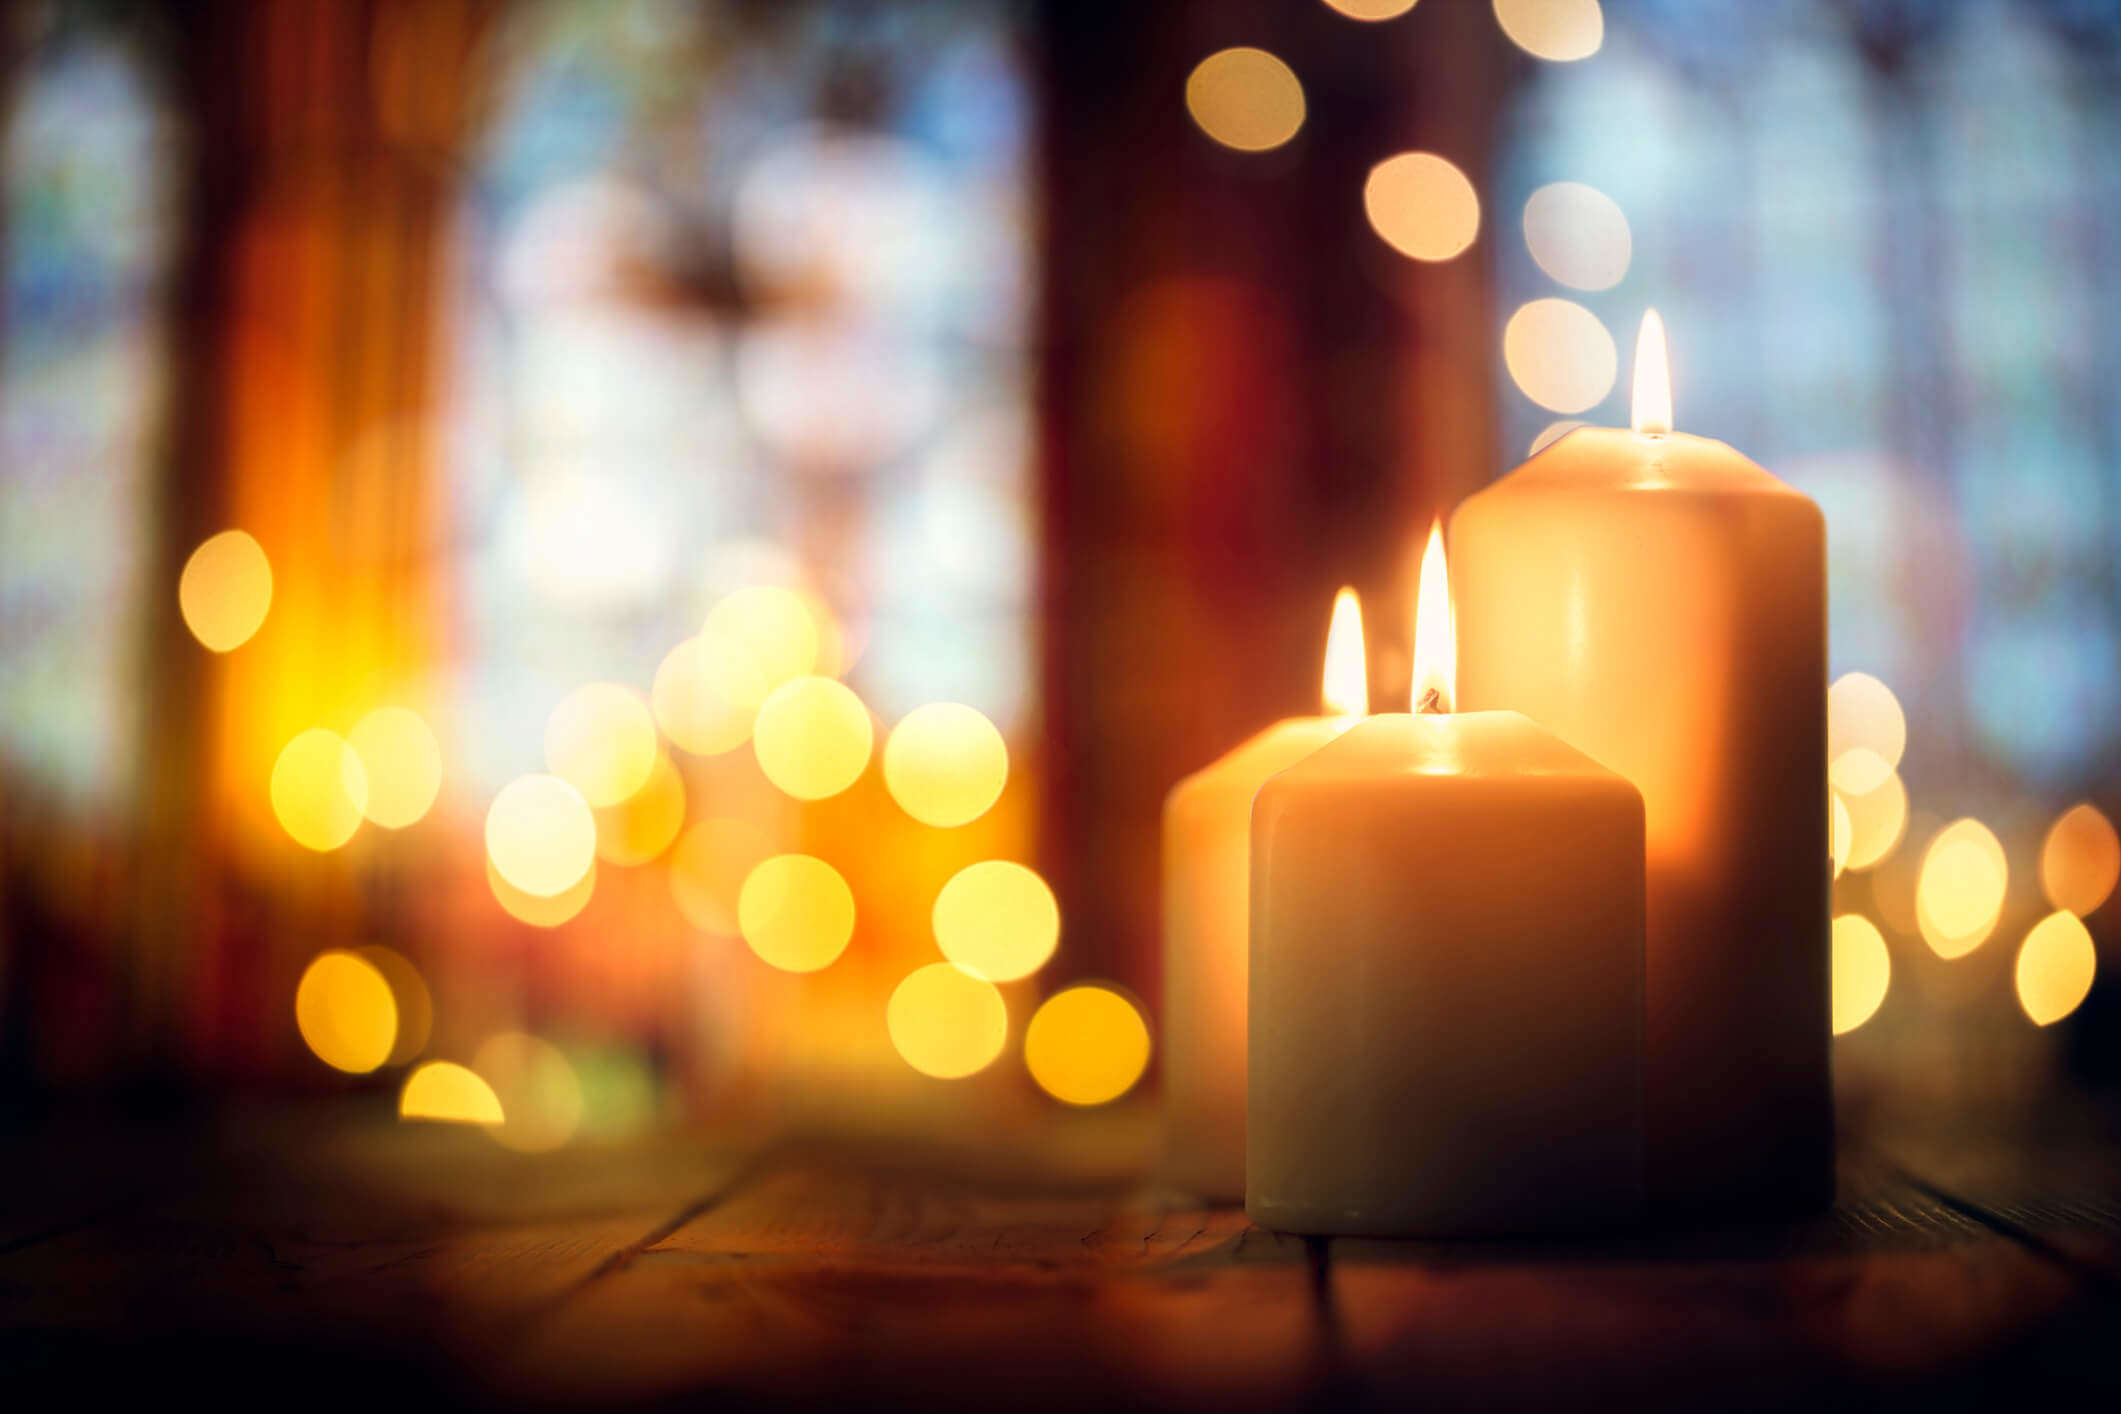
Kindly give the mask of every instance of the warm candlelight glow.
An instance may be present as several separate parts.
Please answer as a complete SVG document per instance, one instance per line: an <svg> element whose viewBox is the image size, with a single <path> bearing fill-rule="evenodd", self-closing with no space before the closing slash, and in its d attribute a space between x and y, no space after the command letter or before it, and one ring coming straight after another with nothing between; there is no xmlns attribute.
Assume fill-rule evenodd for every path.
<svg viewBox="0 0 2121 1414"><path fill-rule="evenodd" d="M1342 587L1336 598L1331 617L1323 670L1322 699L1326 715L1357 717L1366 715L1368 706L1366 660L1359 600L1352 588Z"/></svg>
<svg viewBox="0 0 2121 1414"><path fill-rule="evenodd" d="M1662 436L1671 433L1673 421L1668 355L1665 331L1660 317L1653 308L1646 310L1639 332L1634 370L1631 421L1634 432L1643 436Z"/></svg>
<svg viewBox="0 0 2121 1414"><path fill-rule="evenodd" d="M1413 666L1412 710L1417 713L1450 713L1453 709L1456 670L1455 633L1440 518L1434 522L1423 556L1419 578L1412 650Z"/></svg>

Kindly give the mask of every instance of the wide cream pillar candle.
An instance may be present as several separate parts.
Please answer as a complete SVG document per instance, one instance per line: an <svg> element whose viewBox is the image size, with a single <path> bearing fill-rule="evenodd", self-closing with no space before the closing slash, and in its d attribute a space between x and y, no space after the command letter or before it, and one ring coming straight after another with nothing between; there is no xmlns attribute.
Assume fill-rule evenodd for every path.
<svg viewBox="0 0 2121 1414"><path fill-rule="evenodd" d="M1820 1202L1831 1195L1830 944L1825 736L1826 626L1823 516L1814 504L1723 443L1673 432L1662 326L1651 312L1638 345L1633 430L1578 428L1460 507L1451 522L1462 702L1470 709L1515 709L1634 782L1644 797L1647 827L1649 1168L1652 1202L1680 1210Z"/></svg>
<svg viewBox="0 0 2121 1414"><path fill-rule="evenodd" d="M1239 1201L1244 1194L1248 874L1249 824L1253 797L1265 781L1346 731L1367 709L1366 675L1359 604L1352 590L1340 590L1328 633L1322 696L1326 715L1278 721L1174 787L1165 801L1163 821L1163 1091L1167 1122L1165 1178L1207 1199Z"/></svg>
<svg viewBox="0 0 2121 1414"><path fill-rule="evenodd" d="M1515 712L1449 713L1448 637L1440 538L1432 536L1415 644L1417 713L1371 717L1264 785L1253 808L1247 1212L1261 1225L1294 1232L1447 1237L1588 1230L1631 1224L1643 1200L1643 819L1641 798L1630 784Z"/></svg>

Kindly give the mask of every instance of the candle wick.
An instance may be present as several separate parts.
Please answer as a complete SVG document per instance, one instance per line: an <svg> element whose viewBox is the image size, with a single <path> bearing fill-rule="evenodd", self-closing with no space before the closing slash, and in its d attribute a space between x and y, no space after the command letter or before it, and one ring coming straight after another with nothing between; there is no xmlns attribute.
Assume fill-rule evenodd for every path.
<svg viewBox="0 0 2121 1414"><path fill-rule="evenodd" d="M1431 686L1424 691L1415 705L1415 714L1444 714L1448 712L1448 706L1439 687Z"/></svg>

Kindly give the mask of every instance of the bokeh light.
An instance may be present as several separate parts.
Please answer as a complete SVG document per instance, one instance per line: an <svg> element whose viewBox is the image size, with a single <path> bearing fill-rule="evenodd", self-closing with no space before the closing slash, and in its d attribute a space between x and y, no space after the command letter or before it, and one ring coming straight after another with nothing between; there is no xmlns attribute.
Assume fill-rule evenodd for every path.
<svg viewBox="0 0 2121 1414"><path fill-rule="evenodd" d="M360 758L349 744L337 734L319 727L303 731L288 742L277 758L270 779L270 800L275 817L290 837L309 849L324 852L342 847L359 828L368 797L367 777Z"/></svg>
<svg viewBox="0 0 2121 1414"><path fill-rule="evenodd" d="M1480 202L1471 181L1453 162L1428 152L1404 152L1381 161L1372 168L1365 183L1363 198L1366 215L1374 231L1397 251L1419 261L1436 262L1452 259L1470 246L1479 232Z"/></svg>
<svg viewBox="0 0 2121 1414"><path fill-rule="evenodd" d="M1849 818L1850 840L1844 866L1847 871L1859 871L1870 868L1887 858L1900 842L1907 822L1908 804L1904 784L1898 774L1889 770L1881 783L1873 790L1859 794L1839 793Z"/></svg>
<svg viewBox="0 0 2121 1414"><path fill-rule="evenodd" d="M1612 391L1617 373L1617 350L1613 338L1596 316L1580 304L1561 298L1541 298L1526 303L1511 316L1504 333L1504 359L1514 382L1528 398L1551 411L1567 414L1583 412L1604 399Z"/></svg>
<svg viewBox="0 0 2121 1414"><path fill-rule="evenodd" d="M1599 0L1494 0L1493 8L1497 20L1507 37L1532 57L1554 62L1569 62L1587 58L1601 48L1604 31L1603 15Z"/></svg>
<svg viewBox="0 0 2121 1414"><path fill-rule="evenodd" d="M2007 865L2001 845L1992 831L1974 819L1962 819L1948 826L1935 837L1925 854L1916 894L1917 917L1922 937L1939 956L1950 959L1968 954L1989 936L2000 914L2007 887Z"/></svg>
<svg viewBox="0 0 2121 1414"><path fill-rule="evenodd" d="M1052 890L1034 870L1011 861L989 860L966 866L943 885L934 904L932 919L937 943L945 958L976 976L999 983L1031 975L1049 959L1057 945L1060 923L1058 905Z"/></svg>
<svg viewBox="0 0 2121 1414"><path fill-rule="evenodd" d="M1829 844L1832 877L1838 878L1845 870L1853 842L1853 827L1847 806L1838 793L1829 790Z"/></svg>
<svg viewBox="0 0 2121 1414"><path fill-rule="evenodd" d="M422 1064L408 1076L398 1098L400 1119L490 1125L505 1123L503 1109L491 1087L472 1070L453 1062L435 1061Z"/></svg>
<svg viewBox="0 0 2121 1414"><path fill-rule="evenodd" d="M649 863L669 847L683 826L688 802L682 778L666 754L659 752L649 776L639 790L622 802L595 812L597 855L606 862L626 867Z"/></svg>
<svg viewBox="0 0 2121 1414"><path fill-rule="evenodd" d="M1252 47L1234 47L1209 55L1194 68L1186 81L1185 100L1192 119L1207 136L1225 146L1242 151L1264 151L1283 145L1299 131L1305 118L1305 100L1301 84L1289 66L1271 53Z"/></svg>
<svg viewBox="0 0 2121 1414"><path fill-rule="evenodd" d="M654 718L647 703L634 692L617 684L597 681L575 689L555 707L546 724L544 746L547 765L553 775L573 785L591 807L600 808L619 804L640 789L653 769L659 751Z"/></svg>
<svg viewBox="0 0 2121 1414"><path fill-rule="evenodd" d="M1538 433L1529 445L1527 455L1535 456L1573 430L1590 424L1580 419L1560 419L1550 423Z"/></svg>
<svg viewBox="0 0 2121 1414"><path fill-rule="evenodd" d="M702 635L710 640L720 638L742 644L760 670L767 693L794 678L804 676L835 676L841 669L838 633L821 599L797 590L776 585L750 585L738 589L718 600L707 616Z"/></svg>
<svg viewBox="0 0 2121 1414"><path fill-rule="evenodd" d="M1039 1086L1054 1098L1076 1106L1094 1106L1114 1100L1132 1088L1147 1068L1151 1047L1150 1032L1138 1009L1119 992L1097 985L1078 985L1054 994L1040 1006L1026 1028L1024 1048L1026 1066Z"/></svg>
<svg viewBox="0 0 2121 1414"><path fill-rule="evenodd" d="M515 886L502 876L490 856L486 862L486 872L491 892L504 911L519 921L540 928L557 928L580 914L594 895L597 879L594 863L576 882L556 895L544 896L531 894Z"/></svg>
<svg viewBox="0 0 2121 1414"><path fill-rule="evenodd" d="M804 854L781 854L761 861L747 875L739 893L737 911L739 929L747 944L762 960L786 972L805 973L822 969L836 960L847 947L855 927L856 907L851 890L837 870L823 860Z"/></svg>
<svg viewBox="0 0 2121 1414"><path fill-rule="evenodd" d="M915 1070L937 1079L955 1079L970 1075L990 1065L1006 1045L1008 1022L1006 1006L996 986L947 962L926 965L907 976L894 991L887 1006L887 1029L896 1052Z"/></svg>
<svg viewBox="0 0 2121 1414"><path fill-rule="evenodd" d="M1857 1029L1877 1011L1888 991L1891 973L1890 954L1881 932L1868 918L1857 914L1844 914L1833 919L1831 961L1832 1031L1837 1037Z"/></svg>
<svg viewBox="0 0 2121 1414"><path fill-rule="evenodd" d="M394 830L407 827L424 817L438 795L441 775L441 751L433 730L419 714L405 707L390 706L377 709L360 720L346 738L362 764L366 779L365 818L382 827Z"/></svg>
<svg viewBox="0 0 2121 1414"><path fill-rule="evenodd" d="M202 645L215 652L228 652L249 640L261 626L270 608L273 586L270 564L259 542L242 530L227 530L208 538L191 553L179 577L179 608L186 625Z"/></svg>
<svg viewBox="0 0 2121 1414"><path fill-rule="evenodd" d="M1398 17L1412 9L1417 0L1324 0L1329 7L1351 18L1364 21L1380 21Z"/></svg>
<svg viewBox="0 0 2121 1414"><path fill-rule="evenodd" d="M2040 862L2042 886L2051 905L2084 917L2096 911L2109 897L2121 875L2121 839L2117 839L2115 828L2097 808L2086 802L2073 807L2058 818L2045 837Z"/></svg>
<svg viewBox="0 0 2121 1414"><path fill-rule="evenodd" d="M2044 1027L2071 1015L2088 995L2096 973L2096 946L2081 919L2066 910L2045 917L2031 929L2022 944L2015 964L2015 985L2020 1004L2026 1015L2036 1024Z"/></svg>
<svg viewBox="0 0 2121 1414"><path fill-rule="evenodd" d="M396 1013L395 1036L385 1063L393 1066L405 1064L415 1058L424 1050L431 1033L433 1014L432 998L424 980L411 962L390 948L379 946L366 946L353 950L355 955L376 969L389 986Z"/></svg>
<svg viewBox="0 0 2121 1414"><path fill-rule="evenodd" d="M744 643L726 634L702 634L681 642L663 660L652 679L651 702L656 722L673 744L696 755L718 755L737 748L749 739L758 710L768 693L766 674Z"/></svg>
<svg viewBox="0 0 2121 1414"><path fill-rule="evenodd" d="M390 983L373 964L350 951L332 950L321 953L310 962L298 984L295 1001L296 1020L302 1038L317 1057L337 1070L357 1074L375 1070L391 1057L397 1034L397 1010Z"/></svg>
<svg viewBox="0 0 2121 1414"><path fill-rule="evenodd" d="M774 853L764 831L749 821L731 816L705 819L684 831L670 854L668 879L672 897L681 915L696 928L723 936L739 936L738 910L743 884L754 868Z"/></svg>
<svg viewBox="0 0 2121 1414"><path fill-rule="evenodd" d="M1522 216L1527 249L1538 266L1558 283L1586 291L1606 290L1624 278L1632 257L1630 228L1621 207L1604 193L1583 183L1564 181L1542 186L1529 197Z"/></svg>
<svg viewBox="0 0 2121 1414"><path fill-rule="evenodd" d="M1849 673L1834 681L1828 692L1828 755L1830 779L1838 790L1859 795L1875 788L1900 763L1906 743L1906 719L1897 698L1882 681L1865 673Z"/></svg>
<svg viewBox="0 0 2121 1414"><path fill-rule="evenodd" d="M956 703L936 703L917 708L900 721L887 738L882 764L886 786L897 802L912 818L942 829L964 825L984 815L1000 796L1008 776L1008 752L1000 732L981 712Z"/></svg>
<svg viewBox="0 0 2121 1414"><path fill-rule="evenodd" d="M487 1038L474 1053L471 1069L490 1086L505 1118L489 1131L498 1142L519 1152L544 1152L561 1147L576 1135L583 1119L584 1099L579 1079L568 1057L552 1043L522 1032L506 1031Z"/></svg>
<svg viewBox="0 0 2121 1414"><path fill-rule="evenodd" d="M851 690L833 679L812 676L793 679L772 692L760 708L753 731L753 745L761 770L776 787L798 800L817 800L836 795L856 782L866 767L873 746L874 728L866 708Z"/></svg>
<svg viewBox="0 0 2121 1414"><path fill-rule="evenodd" d="M485 835L488 857L504 880L525 893L546 898L562 894L580 882L593 865L596 851L596 824L592 810L580 792L567 781L553 775L530 774L518 778L498 792L486 816Z"/></svg>

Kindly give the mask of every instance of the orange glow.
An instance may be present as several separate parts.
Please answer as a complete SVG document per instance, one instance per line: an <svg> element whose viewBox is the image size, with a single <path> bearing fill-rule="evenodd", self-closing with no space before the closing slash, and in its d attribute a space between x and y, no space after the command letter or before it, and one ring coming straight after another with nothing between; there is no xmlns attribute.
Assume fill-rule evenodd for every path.
<svg viewBox="0 0 2121 1414"><path fill-rule="evenodd" d="M1337 594L1332 613L1325 655L1321 696L1326 715L1359 717L1367 714L1368 701L1366 660L1362 620L1358 597L1351 587L1343 587Z"/></svg>
<svg viewBox="0 0 2121 1414"><path fill-rule="evenodd" d="M1202 60L1188 77L1185 87L1186 108L1202 132L1220 144L1241 151L1266 151L1280 146L1293 138L1304 122L1306 107L1302 87L1294 72L1280 58L1260 49L1240 46L1219 51Z"/></svg>
<svg viewBox="0 0 2121 1414"><path fill-rule="evenodd" d="M271 605L273 584L270 563L256 539L242 530L227 530L211 537L194 550L181 572L179 587L180 615L202 645L217 653L228 652L249 640L264 621Z"/></svg>
<svg viewBox="0 0 2121 1414"><path fill-rule="evenodd" d="M398 1015L394 996L386 976L371 963L351 952L333 950L320 953L305 969L296 992L295 1010L299 1031L314 1054L333 1068L353 1074L367 1073L384 1064L393 1051L398 1031Z"/></svg>
<svg viewBox="0 0 2121 1414"><path fill-rule="evenodd" d="M2088 803L2075 806L2057 819L2044 840L2040 863L2041 880L2049 900L2055 908L2086 916L2097 910L2111 894L2121 873L2121 842L2113 826L2097 808Z"/></svg>
<svg viewBox="0 0 2121 1414"><path fill-rule="evenodd" d="M355 949L354 953L381 974L389 986L396 1009L396 1036L385 1064L402 1065L417 1057L425 1047L431 1030L433 1011L431 995L418 971L406 958L386 947L370 946Z"/></svg>
<svg viewBox="0 0 2121 1414"><path fill-rule="evenodd" d="M1075 1106L1096 1106L1118 1098L1132 1088L1147 1067L1152 1039L1139 1011L1125 996L1107 987L1083 984L1056 993L1040 1006L1025 1030L1025 1063L1037 1084L1053 1098Z"/></svg>
<svg viewBox="0 0 2121 1414"><path fill-rule="evenodd" d="M1645 311L1639 334L1634 368L1631 419L1633 430L1641 436L1667 436L1674 426L1666 334L1660 317L1652 307Z"/></svg>
<svg viewBox="0 0 2121 1414"><path fill-rule="evenodd" d="M2067 911L2052 914L2033 927L2022 944L2015 966L2016 990L2023 1010L2036 1025L2047 1026L2070 1015L2088 995L2096 972L2096 948L2082 921Z"/></svg>
<svg viewBox="0 0 2121 1414"><path fill-rule="evenodd" d="M1417 713L1451 713L1455 696L1455 632L1440 518L1432 523L1432 530L1421 561L1412 650L1413 667L1412 710Z"/></svg>

